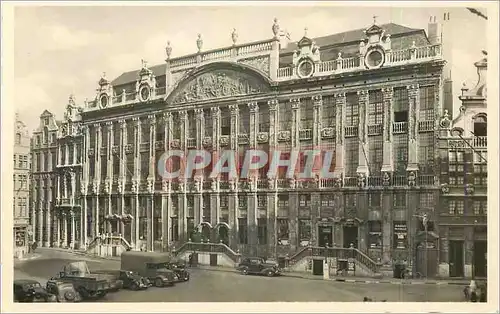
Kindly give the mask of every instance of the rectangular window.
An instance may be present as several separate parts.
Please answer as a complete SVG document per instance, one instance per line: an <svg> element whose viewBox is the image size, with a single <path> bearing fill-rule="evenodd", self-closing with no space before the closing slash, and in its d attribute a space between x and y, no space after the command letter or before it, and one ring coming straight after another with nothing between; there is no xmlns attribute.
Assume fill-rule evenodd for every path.
<svg viewBox="0 0 500 314"><path fill-rule="evenodd" d="M395 164L395 175L406 175L406 171L408 163L408 134L394 134L393 137L394 160Z"/></svg>
<svg viewBox="0 0 500 314"><path fill-rule="evenodd" d="M238 228L239 240L239 244L248 244L248 233L247 218L239 218L238 221Z"/></svg>
<svg viewBox="0 0 500 314"><path fill-rule="evenodd" d="M172 122L171 126L172 138L175 139L180 139L181 137L182 128L183 124L178 122L182 121L181 120L181 113L179 112L173 112L172 115Z"/></svg>
<svg viewBox="0 0 500 314"><path fill-rule="evenodd" d="M202 221L207 221L208 223L211 219L211 202L210 195L206 194L204 195L203 196L203 202L202 207L203 205L202 212Z"/></svg>
<svg viewBox="0 0 500 314"><path fill-rule="evenodd" d="M335 98L332 96L326 96L324 97L323 98L323 103L321 109L321 118L322 126L323 128L328 127L334 127L336 124L336 109Z"/></svg>
<svg viewBox="0 0 500 314"><path fill-rule="evenodd" d="M466 172L464 160L465 151L458 151L452 150L454 151L449 151L448 155L449 167L448 166L449 174L449 185L463 185L465 181Z"/></svg>
<svg viewBox="0 0 500 314"><path fill-rule="evenodd" d="M408 91L406 87L401 88L394 88L393 98L394 122L408 122L408 116L409 104Z"/></svg>
<svg viewBox="0 0 500 314"><path fill-rule="evenodd" d="M418 149L419 159L419 167L420 173L424 175L429 173L429 175L434 174L434 155L435 137L435 133L419 133L418 137L419 137Z"/></svg>
<svg viewBox="0 0 500 314"><path fill-rule="evenodd" d="M142 180L146 180L146 179L149 175L149 167L150 159L149 152L141 152L140 155L141 172L141 176Z"/></svg>
<svg viewBox="0 0 500 314"><path fill-rule="evenodd" d="M292 129L293 115L292 110L289 103L281 102L278 106L278 112L279 130L282 131L288 131Z"/></svg>
<svg viewBox="0 0 500 314"><path fill-rule="evenodd" d="M238 207L240 208L247 209L248 205L247 201L247 197L244 195L240 195L238 198Z"/></svg>
<svg viewBox="0 0 500 314"><path fill-rule="evenodd" d="M308 97L301 100L300 107L300 125L302 129L312 129L313 124L314 112L313 106L311 98Z"/></svg>
<svg viewBox="0 0 500 314"><path fill-rule="evenodd" d="M156 130L155 133L155 141L157 141L164 142L165 138L165 127L163 118L159 118L158 116L156 126L155 125Z"/></svg>
<svg viewBox="0 0 500 314"><path fill-rule="evenodd" d="M346 112L345 114L346 118L345 122L345 126L358 126L359 122L359 98L357 94L358 93L350 93L346 95L346 101L345 108Z"/></svg>
<svg viewBox="0 0 500 314"><path fill-rule="evenodd" d="M380 192L370 192L368 195L368 202L370 207L379 207L382 205L382 201L381 194Z"/></svg>
<svg viewBox="0 0 500 314"><path fill-rule="evenodd" d="M228 206L228 195L220 195L219 197L220 207L223 208L227 208Z"/></svg>
<svg viewBox="0 0 500 314"><path fill-rule="evenodd" d="M344 194L344 203L346 208L355 208L357 205L357 196L358 195L349 193L350 194Z"/></svg>
<svg viewBox="0 0 500 314"><path fill-rule="evenodd" d="M383 98L382 91L380 90L369 91L368 119L368 124L371 125L376 125L383 124Z"/></svg>
<svg viewBox="0 0 500 314"><path fill-rule="evenodd" d="M372 136L368 142L369 144L369 153L368 153L370 176L381 176L381 170L383 162L383 135L375 135L377 136Z"/></svg>
<svg viewBox="0 0 500 314"><path fill-rule="evenodd" d="M249 134L250 132L250 112L249 108L247 104L244 104L239 106L239 133L244 134Z"/></svg>
<svg viewBox="0 0 500 314"><path fill-rule="evenodd" d="M141 139L140 143L149 143L150 141L150 121L146 119L141 119L141 126L140 124L141 132Z"/></svg>
<svg viewBox="0 0 500 314"><path fill-rule="evenodd" d="M259 218L257 219L258 239L258 244L263 245L267 244L267 222L266 218Z"/></svg>
<svg viewBox="0 0 500 314"><path fill-rule="evenodd" d="M278 198L278 207L283 208L287 208L289 205L289 199L288 195L279 195Z"/></svg>
<svg viewBox="0 0 500 314"><path fill-rule="evenodd" d="M354 137L345 138L345 166L346 176L351 177L355 177L359 161L359 142L358 138Z"/></svg>
<svg viewBox="0 0 500 314"><path fill-rule="evenodd" d="M404 192L395 192L393 196L393 203L395 207L405 207L407 203L406 200L406 193Z"/></svg>
<svg viewBox="0 0 500 314"><path fill-rule="evenodd" d="M434 207L434 194L431 192L421 192L419 196L419 207L422 209L433 209Z"/></svg>
<svg viewBox="0 0 500 314"><path fill-rule="evenodd" d="M257 195L257 204L259 208L267 208L267 195Z"/></svg>
<svg viewBox="0 0 500 314"><path fill-rule="evenodd" d="M205 125L204 132L204 136L207 137L213 137L213 123L211 111L210 109L204 109L204 127Z"/></svg>
<svg viewBox="0 0 500 314"><path fill-rule="evenodd" d="M299 197L299 206L302 207L307 207L311 206L311 195L309 194L300 194Z"/></svg>
<svg viewBox="0 0 500 314"><path fill-rule="evenodd" d="M331 194L321 194L320 199L321 207L334 207L335 205L335 200L333 195Z"/></svg>
<svg viewBox="0 0 500 314"><path fill-rule="evenodd" d="M259 132L269 132L270 124L270 112L267 104L260 104L259 107L258 119L259 127Z"/></svg>
<svg viewBox="0 0 500 314"><path fill-rule="evenodd" d="M229 109L226 107L220 109L221 111L221 135L225 135L227 136L231 134L231 118Z"/></svg>
<svg viewBox="0 0 500 314"><path fill-rule="evenodd" d="M451 200L448 202L449 214L452 215L463 215L464 213L464 201L462 200Z"/></svg>
<svg viewBox="0 0 500 314"><path fill-rule="evenodd" d="M419 89L420 98L419 119L421 121L434 121L435 119L434 109L435 105L435 92L436 86L433 85L429 86L420 86Z"/></svg>

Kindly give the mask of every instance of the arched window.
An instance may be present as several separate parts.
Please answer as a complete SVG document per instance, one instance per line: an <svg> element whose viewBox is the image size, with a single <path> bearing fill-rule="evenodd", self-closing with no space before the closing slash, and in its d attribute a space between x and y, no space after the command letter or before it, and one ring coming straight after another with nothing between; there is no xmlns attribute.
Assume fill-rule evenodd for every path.
<svg viewBox="0 0 500 314"><path fill-rule="evenodd" d="M21 143L21 135L20 133L16 133L16 136L15 141L16 145L20 145Z"/></svg>
<svg viewBox="0 0 500 314"><path fill-rule="evenodd" d="M482 114L479 114L473 118L474 122L474 129L473 131L475 136L487 136L487 120L486 115Z"/></svg>

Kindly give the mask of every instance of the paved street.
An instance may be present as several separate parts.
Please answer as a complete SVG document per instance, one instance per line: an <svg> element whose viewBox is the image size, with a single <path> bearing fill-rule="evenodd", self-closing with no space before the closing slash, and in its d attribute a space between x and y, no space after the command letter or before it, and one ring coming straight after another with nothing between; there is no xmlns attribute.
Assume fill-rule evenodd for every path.
<svg viewBox="0 0 500 314"><path fill-rule="evenodd" d="M347 283L286 277L272 278L256 276L243 276L238 273L192 269L191 281L184 283L180 283L170 288L151 288L146 291L137 292L124 290L110 294L106 297L105 302L169 302L246 302L297 301L301 302L312 301L338 301L362 301L363 297L367 296L375 300L386 300L390 302L408 301L415 302L458 302L463 301L461 286L453 285L409 285L381 284ZM28 276L34 276L40 280L54 275L62 268L64 264L73 260L88 260L89 269L119 269L119 261L84 258L63 252L58 252L41 249L43 257L16 264L15 277L20 278ZM52 255L47 257L47 251Z"/></svg>

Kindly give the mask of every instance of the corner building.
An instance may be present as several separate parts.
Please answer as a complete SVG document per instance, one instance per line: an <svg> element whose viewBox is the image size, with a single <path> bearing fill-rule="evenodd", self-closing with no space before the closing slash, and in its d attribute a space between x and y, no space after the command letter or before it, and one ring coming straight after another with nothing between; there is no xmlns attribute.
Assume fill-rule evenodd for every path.
<svg viewBox="0 0 500 314"><path fill-rule="evenodd" d="M201 34L196 41L198 51L191 55L173 58L170 43L166 48L167 62L150 68L144 61L140 70L124 73L112 81L101 78L95 100L85 103L81 116L84 137L83 170L81 185L82 235L89 251L99 254L119 254L124 249L167 250L180 247L188 240L195 241L195 231L199 232L202 241L226 244L232 249L246 255L285 255L299 257L308 246L356 247L373 263L389 264L395 260L417 261L417 243L424 241L419 232L421 225L419 217L426 213L431 221L436 221L440 182L436 134L442 112L444 55L435 23L431 21L428 32L394 24L372 25L368 28L312 39L306 33L297 43L288 43L277 21L272 26L273 38L247 44L237 44L237 33L232 34L233 46L204 52ZM241 162L247 149L257 149L267 151L296 149L303 150L312 147L335 151L331 169L336 174L334 179L318 177L310 180L287 179L282 168L276 178L268 178L266 167L248 180L229 180L226 174L210 180L213 164L189 179L164 180L156 169L162 154L171 150L207 149L216 157L226 149L236 151ZM437 272L438 255L435 251L431 269ZM173 166L179 168L180 161L172 160ZM297 165L303 169L304 158Z"/></svg>

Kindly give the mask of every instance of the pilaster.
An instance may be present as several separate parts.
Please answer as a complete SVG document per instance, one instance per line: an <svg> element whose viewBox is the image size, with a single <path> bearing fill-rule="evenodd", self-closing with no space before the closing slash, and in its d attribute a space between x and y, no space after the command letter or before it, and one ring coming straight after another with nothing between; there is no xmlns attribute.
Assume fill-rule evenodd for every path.
<svg viewBox="0 0 500 314"><path fill-rule="evenodd" d="M228 211L229 216L228 218L229 222L228 223L231 228L229 231L229 241L230 247L235 248L237 243L238 243L238 232L239 228L238 223L238 195L235 193L231 192L228 196L228 203L229 201L228 208L229 206Z"/></svg>
<svg viewBox="0 0 500 314"><path fill-rule="evenodd" d="M243 197L247 197L247 227L248 225L247 233L248 245L255 248L258 243L258 239L257 220L258 216L257 201L257 196L255 192L251 192L246 194L246 196L240 196Z"/></svg>
<svg viewBox="0 0 500 314"><path fill-rule="evenodd" d="M368 98L368 91L366 90L357 91L359 99L359 121L358 130L359 142L358 167L356 172L360 175L369 176L369 168L367 162L369 155L367 130L366 129Z"/></svg>
<svg viewBox="0 0 500 314"><path fill-rule="evenodd" d="M345 112L346 96L344 92L335 94L336 121L335 139L336 143L336 155L335 164L336 162L334 173L335 177L342 178L345 170L344 163L344 127L343 123L345 120Z"/></svg>
<svg viewBox="0 0 500 314"><path fill-rule="evenodd" d="M289 193L289 236L291 248L292 251L295 251L298 245L299 240L298 239L298 207L299 203L298 196L298 191L294 191Z"/></svg>
<svg viewBox="0 0 500 314"><path fill-rule="evenodd" d="M291 105L293 118L292 117L293 125L291 135L292 149L297 149L300 145L300 127L301 129L300 120L300 109L301 103L299 98L293 98L289 100Z"/></svg>
<svg viewBox="0 0 500 314"><path fill-rule="evenodd" d="M408 90L409 103L408 126L408 160L407 171L418 171L418 143L416 137L418 130L418 123L417 119L419 106L419 87L417 83L413 85L407 86Z"/></svg>
<svg viewBox="0 0 500 314"><path fill-rule="evenodd" d="M313 130L312 128L313 135L313 146L316 148L320 147L321 143L321 134L322 124L321 126L322 110L321 110L323 103L322 96L320 95L316 95L311 97L311 98L313 102Z"/></svg>
<svg viewBox="0 0 500 314"><path fill-rule="evenodd" d="M392 131L392 126L393 106L392 102L393 94L393 87L387 87L382 89L384 111L383 122L384 120L383 129L383 164L381 170L383 172L393 172L394 168L393 156Z"/></svg>
<svg viewBox="0 0 500 314"><path fill-rule="evenodd" d="M71 227L71 233L70 244L70 248L73 249L75 248L75 235L76 229L75 214L73 210L70 211Z"/></svg>
<svg viewBox="0 0 500 314"><path fill-rule="evenodd" d="M257 102L252 102L248 104L250 115L250 131L249 136L250 148L254 150L257 146L257 135L259 131L259 120L258 122L259 116L258 114L259 110L259 106Z"/></svg>
<svg viewBox="0 0 500 314"><path fill-rule="evenodd" d="M276 229L277 225L276 223L277 213L277 196L276 192L268 192L267 195L267 243L270 248L276 253L277 245Z"/></svg>

